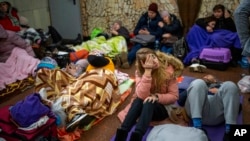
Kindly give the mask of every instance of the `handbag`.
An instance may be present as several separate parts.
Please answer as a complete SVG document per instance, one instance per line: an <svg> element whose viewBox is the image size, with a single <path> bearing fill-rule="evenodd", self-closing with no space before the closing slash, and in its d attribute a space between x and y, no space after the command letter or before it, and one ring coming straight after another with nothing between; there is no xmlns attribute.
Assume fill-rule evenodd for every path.
<svg viewBox="0 0 250 141"><path fill-rule="evenodd" d="M153 35L148 35L141 34L137 35L129 40L136 43L139 43L144 45L147 45L154 42L155 40L155 36Z"/></svg>

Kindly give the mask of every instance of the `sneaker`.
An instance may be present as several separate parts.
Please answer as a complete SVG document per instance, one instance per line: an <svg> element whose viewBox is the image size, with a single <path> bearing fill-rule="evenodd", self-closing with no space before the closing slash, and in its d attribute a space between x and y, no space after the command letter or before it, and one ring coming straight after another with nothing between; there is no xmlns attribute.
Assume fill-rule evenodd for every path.
<svg viewBox="0 0 250 141"><path fill-rule="evenodd" d="M76 114L66 126L66 132L73 132L79 125L80 121L86 117L88 115L86 114Z"/></svg>
<svg viewBox="0 0 250 141"><path fill-rule="evenodd" d="M202 73L205 72L206 66L196 63L194 64L192 64L189 68L190 71L193 72L198 72Z"/></svg>
<svg viewBox="0 0 250 141"><path fill-rule="evenodd" d="M91 123L96 119L94 116L86 115L79 123L79 128L81 129L86 127L84 126L87 126Z"/></svg>

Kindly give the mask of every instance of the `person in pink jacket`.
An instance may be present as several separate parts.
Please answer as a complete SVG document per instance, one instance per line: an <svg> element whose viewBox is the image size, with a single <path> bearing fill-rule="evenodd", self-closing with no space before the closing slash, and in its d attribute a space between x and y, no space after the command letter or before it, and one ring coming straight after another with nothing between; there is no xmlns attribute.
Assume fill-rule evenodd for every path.
<svg viewBox="0 0 250 141"><path fill-rule="evenodd" d="M136 122L137 121L135 129L130 138L130 141L141 141L151 121L160 121L165 119L169 116L165 106L175 103L178 99L178 83L176 78L182 74L183 69L183 65L181 61L174 57L163 53L158 51L156 52L148 48L143 48L138 50L136 54L136 71L135 73L136 77L135 81L136 81L135 91L136 97L133 101L124 120L121 125L121 127L117 129L115 141L126 141L128 133Z"/></svg>
<svg viewBox="0 0 250 141"><path fill-rule="evenodd" d="M23 39L18 35L14 31L6 30L0 25L0 62L5 62L11 54L12 50L17 47L26 50L28 54L34 57L35 57L35 54L31 46L24 41L26 40Z"/></svg>

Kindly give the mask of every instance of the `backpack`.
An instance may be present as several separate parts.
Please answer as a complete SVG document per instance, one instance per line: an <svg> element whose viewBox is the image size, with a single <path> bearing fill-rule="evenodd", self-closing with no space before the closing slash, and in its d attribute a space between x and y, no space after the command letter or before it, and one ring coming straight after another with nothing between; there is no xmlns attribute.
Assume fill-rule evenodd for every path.
<svg viewBox="0 0 250 141"><path fill-rule="evenodd" d="M187 54L189 50L188 51L188 46L186 41L184 37L181 37L180 39L176 41L173 45L173 55L181 60L183 60Z"/></svg>

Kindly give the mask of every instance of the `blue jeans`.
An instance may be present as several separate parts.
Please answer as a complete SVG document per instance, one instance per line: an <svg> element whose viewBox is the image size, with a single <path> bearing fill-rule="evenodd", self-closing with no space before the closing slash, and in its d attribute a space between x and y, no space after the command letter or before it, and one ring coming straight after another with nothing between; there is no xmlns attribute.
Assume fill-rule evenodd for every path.
<svg viewBox="0 0 250 141"><path fill-rule="evenodd" d="M163 52L167 54L172 54L173 53L173 49L172 46L167 46L163 45L161 48L161 52Z"/></svg>
<svg viewBox="0 0 250 141"><path fill-rule="evenodd" d="M136 58L136 52L143 46L141 44L137 43L131 48L131 49L128 54L128 61L129 65L132 65Z"/></svg>
<svg viewBox="0 0 250 141"><path fill-rule="evenodd" d="M130 131L133 126L136 122L137 118L138 120L138 121L135 128L135 132L137 132L141 134L142 135L144 135L151 121L159 121L163 120L168 117L168 115L167 111L163 105L156 102L154 103L149 102L143 103L143 100L139 98L135 98L130 108L126 117L121 126L121 130L122 129L126 131Z"/></svg>
<svg viewBox="0 0 250 141"><path fill-rule="evenodd" d="M250 31L249 27L250 25L249 21L250 13L250 1L248 0L241 0L241 2L237 8L236 9L234 13L234 17L237 30L237 32L239 36L242 48L243 48L242 55L245 56L250 57Z"/></svg>

